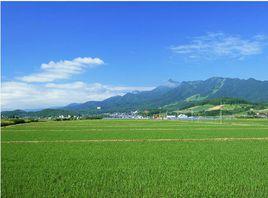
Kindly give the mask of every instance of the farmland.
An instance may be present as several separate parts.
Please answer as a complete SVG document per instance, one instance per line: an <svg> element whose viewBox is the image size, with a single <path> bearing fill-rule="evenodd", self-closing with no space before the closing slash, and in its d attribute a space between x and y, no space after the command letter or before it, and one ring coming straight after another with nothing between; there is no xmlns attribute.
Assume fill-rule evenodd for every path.
<svg viewBox="0 0 268 198"><path fill-rule="evenodd" d="M93 120L36 122L5 127L1 130L2 169L1 173L2 179L2 197L39 197L45 195L49 197L57 197L61 196L76 197L157 197L161 196L168 197L206 197L210 196L227 197L268 197L268 121L264 119L225 120L222 124L218 121L167 121L145 120Z"/></svg>

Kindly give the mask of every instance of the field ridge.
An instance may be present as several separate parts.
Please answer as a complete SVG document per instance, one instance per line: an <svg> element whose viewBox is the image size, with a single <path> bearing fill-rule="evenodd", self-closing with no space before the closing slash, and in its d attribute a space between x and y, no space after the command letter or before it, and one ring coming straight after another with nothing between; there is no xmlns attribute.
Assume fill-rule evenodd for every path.
<svg viewBox="0 0 268 198"><path fill-rule="evenodd" d="M268 137L261 137L263 138L257 137L251 137L249 138L191 138L190 140L190 138L162 139L94 139L74 140L53 140L49 141L45 140L41 140L21 141L2 141L1 143L7 144L22 143L74 143L97 142L193 142L212 141L268 141Z"/></svg>

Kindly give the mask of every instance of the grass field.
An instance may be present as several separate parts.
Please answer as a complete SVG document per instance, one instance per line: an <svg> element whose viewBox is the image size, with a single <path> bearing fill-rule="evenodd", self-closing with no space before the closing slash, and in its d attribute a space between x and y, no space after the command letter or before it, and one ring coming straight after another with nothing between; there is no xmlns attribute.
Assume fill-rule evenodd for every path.
<svg viewBox="0 0 268 198"><path fill-rule="evenodd" d="M172 121L136 120L94 120L88 121L40 122L4 127L1 132L2 170L1 193L3 197L134 197L251 197L268 197L268 120L233 120L225 121L221 124L217 121Z"/></svg>

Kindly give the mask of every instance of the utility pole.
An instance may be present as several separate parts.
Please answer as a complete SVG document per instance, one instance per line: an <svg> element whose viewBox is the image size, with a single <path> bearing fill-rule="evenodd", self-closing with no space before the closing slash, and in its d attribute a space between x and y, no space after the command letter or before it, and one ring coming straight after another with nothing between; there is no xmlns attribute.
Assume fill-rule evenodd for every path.
<svg viewBox="0 0 268 198"><path fill-rule="evenodd" d="M222 100L221 98L220 107L220 122L222 125L222 118L223 120L222 115L222 106L223 108L222 104Z"/></svg>

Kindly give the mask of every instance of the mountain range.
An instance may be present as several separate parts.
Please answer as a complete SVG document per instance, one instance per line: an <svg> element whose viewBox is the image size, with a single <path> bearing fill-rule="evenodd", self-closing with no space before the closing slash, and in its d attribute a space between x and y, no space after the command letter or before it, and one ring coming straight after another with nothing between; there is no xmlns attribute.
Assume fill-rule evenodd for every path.
<svg viewBox="0 0 268 198"><path fill-rule="evenodd" d="M122 96L115 96L102 101L90 101L79 104L71 104L61 109L67 110L98 112L97 111L105 112L122 111L129 111L139 109L159 108L171 104L175 103L179 106L186 103L205 100L206 99L226 97L233 98L237 98L256 103L268 102L268 81L261 81L251 78L246 80L235 78L230 78L215 77L202 81L203 80L193 81L188 81L178 82L171 79L164 84L150 91L145 91L132 93L128 93ZM98 106L102 109L97 110Z"/></svg>
<svg viewBox="0 0 268 198"><path fill-rule="evenodd" d="M213 77L206 80L190 81L177 82L171 79L162 85L161 85L150 91L145 91L129 93L122 96L117 96L111 97L102 101L90 101L83 103L73 103L63 107L51 110L55 116L57 113L66 114L72 112L83 114L90 114L110 112L126 112L136 110L144 110L164 108L168 107L176 110L192 103L208 100L209 99L226 97L231 98L239 98L254 103L268 103L268 81L262 81L251 78L247 79ZM33 112L28 113L42 115L45 112L50 111L46 109L41 111ZM26 113L18 110L16 111L23 115ZM9 112L2 112L3 115Z"/></svg>

